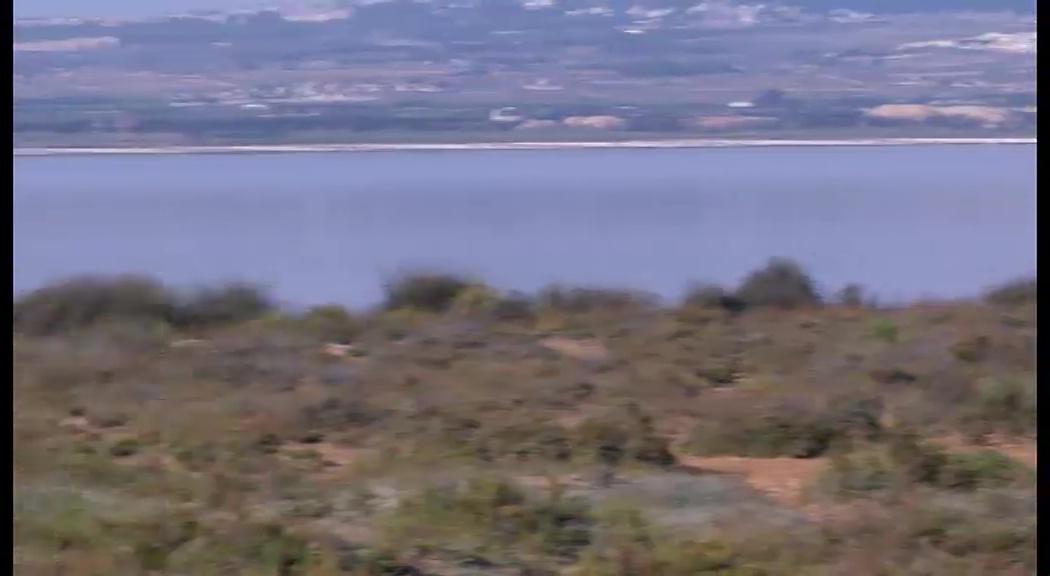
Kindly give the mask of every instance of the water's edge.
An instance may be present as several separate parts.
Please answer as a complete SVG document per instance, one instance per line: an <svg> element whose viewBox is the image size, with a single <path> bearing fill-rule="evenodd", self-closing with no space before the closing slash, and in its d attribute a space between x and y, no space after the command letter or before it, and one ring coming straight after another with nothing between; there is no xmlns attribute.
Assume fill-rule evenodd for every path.
<svg viewBox="0 0 1050 576"><path fill-rule="evenodd" d="M959 145L996 144L1004 145L1037 144L1037 138L887 138L881 139L829 140L745 139L709 139L555 142L507 142L391 144L296 144L274 145L139 147L117 148L13 148L13 156L129 155L184 154L237 154L339 152L422 151L530 150L606 149L731 148L753 147L858 146Z"/></svg>

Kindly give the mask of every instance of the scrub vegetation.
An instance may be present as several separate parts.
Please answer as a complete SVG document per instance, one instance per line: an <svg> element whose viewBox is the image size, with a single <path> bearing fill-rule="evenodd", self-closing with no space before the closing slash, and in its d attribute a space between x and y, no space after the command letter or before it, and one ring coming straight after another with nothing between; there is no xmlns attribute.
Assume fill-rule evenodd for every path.
<svg viewBox="0 0 1050 576"><path fill-rule="evenodd" d="M262 290L241 284L180 291L142 277L76 277L16 297L13 304L14 476L14 571L19 575L209 574L282 575L413 575L744 576L825 574L958 576L1032 574L1036 566L1036 279L1012 281L971 299L882 305L856 285L826 295L798 264L777 258L733 287L696 285L677 303L630 291L556 286L531 294L501 292L476 279L434 272L405 274L388 282L385 301L366 311L331 305L288 311Z"/></svg>

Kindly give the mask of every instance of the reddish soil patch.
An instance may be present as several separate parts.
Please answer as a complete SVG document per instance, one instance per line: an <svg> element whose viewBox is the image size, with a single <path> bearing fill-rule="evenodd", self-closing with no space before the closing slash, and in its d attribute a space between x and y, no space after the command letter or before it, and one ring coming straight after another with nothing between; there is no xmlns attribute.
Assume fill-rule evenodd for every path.
<svg viewBox="0 0 1050 576"><path fill-rule="evenodd" d="M85 433L94 432L95 428L87 418L82 416L71 416L60 421L58 426L80 433Z"/></svg>
<svg viewBox="0 0 1050 576"><path fill-rule="evenodd" d="M609 351L603 343L597 340L583 340L560 337L547 338L540 342L540 345L546 348L557 352L569 357L585 360L599 360L608 357Z"/></svg>
<svg viewBox="0 0 1050 576"><path fill-rule="evenodd" d="M826 462L822 459L767 458L721 457L703 457L681 456L678 462L683 466L699 472L712 472L737 476L746 484L785 505L796 506L801 504L803 491L817 476Z"/></svg>
<svg viewBox="0 0 1050 576"><path fill-rule="evenodd" d="M364 452L360 449L353 448L327 443L320 443L307 446L317 452L325 461L340 467L348 466L358 461L362 456Z"/></svg>

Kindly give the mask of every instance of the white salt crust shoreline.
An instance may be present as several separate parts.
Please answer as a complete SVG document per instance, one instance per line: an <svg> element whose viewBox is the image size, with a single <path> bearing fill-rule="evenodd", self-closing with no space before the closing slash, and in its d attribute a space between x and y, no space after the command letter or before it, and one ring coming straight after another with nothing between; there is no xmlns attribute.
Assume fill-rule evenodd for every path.
<svg viewBox="0 0 1050 576"><path fill-rule="evenodd" d="M514 142L442 144L438 143L403 144L345 144L193 146L106 148L69 147L39 148L14 148L14 156L125 155L192 154L240 154L350 152L413 151L525 150L614 149L658 149L766 147L817 147L874 146L982 144L1037 144L1037 138L887 138L883 139L823 140L753 139L699 139L596 142Z"/></svg>

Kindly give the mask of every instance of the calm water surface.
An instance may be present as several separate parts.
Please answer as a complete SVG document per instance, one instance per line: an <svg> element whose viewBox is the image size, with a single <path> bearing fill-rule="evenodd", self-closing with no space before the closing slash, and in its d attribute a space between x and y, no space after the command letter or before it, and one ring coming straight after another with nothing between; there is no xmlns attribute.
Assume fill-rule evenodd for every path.
<svg viewBox="0 0 1050 576"><path fill-rule="evenodd" d="M886 298L969 295L991 283L1035 271L1035 148L1023 145L822 148L504 151L16 158L15 162L14 225L14 291L77 273L144 272L180 285L234 279L262 282L291 304L337 301L355 305L375 302L384 279L405 268L435 267L479 275L498 286L528 290L553 282L626 286L675 297L690 280L733 282L772 256L796 257L829 289L857 281Z"/></svg>

